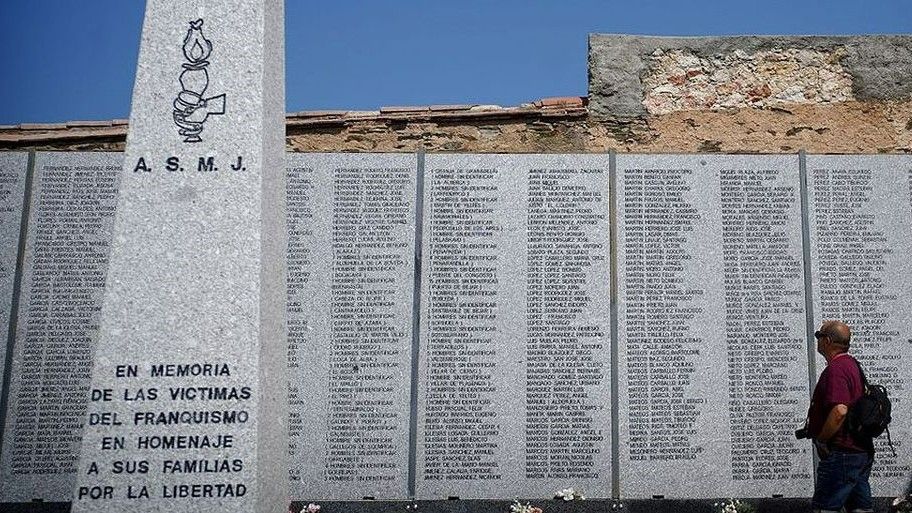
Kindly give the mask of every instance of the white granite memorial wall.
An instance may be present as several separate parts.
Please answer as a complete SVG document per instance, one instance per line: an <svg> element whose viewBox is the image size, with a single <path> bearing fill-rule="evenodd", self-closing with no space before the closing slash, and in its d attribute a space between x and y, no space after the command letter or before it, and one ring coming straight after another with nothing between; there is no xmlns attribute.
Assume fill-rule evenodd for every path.
<svg viewBox="0 0 912 513"><path fill-rule="evenodd" d="M637 497L804 496L813 482L809 443L795 440L791 426L801 425L807 404L808 385L798 156L618 155L617 161L618 205L618 292L620 476L620 495ZM666 479L670 475L689 476L685 479Z"/></svg>
<svg viewBox="0 0 912 513"><path fill-rule="evenodd" d="M809 155L807 159L814 311L814 326L819 326L824 320L841 319L852 327L851 353L857 355L870 382L885 385L890 393L893 406L891 433L896 455L888 448L885 436L878 440L876 461L871 474L872 488L884 495L899 495L912 470L912 395L912 337L908 324L912 316L912 190L912 156L825 156ZM826 362L818 355L815 370L822 372Z"/></svg>
<svg viewBox="0 0 912 513"><path fill-rule="evenodd" d="M905 398L912 344L902 331L912 293L907 261L912 248L912 159L904 156L808 156L803 176L798 155L617 155L613 171L607 155L288 154L286 163L287 281L287 368L289 496L293 500L409 499L548 497L561 488L576 487L592 498L807 497L814 486L810 443L792 438L805 416L813 376L824 368L822 358L809 363L809 332L824 319L843 318L856 330L853 345L873 381L887 385L894 400L894 458L882 441L873 475L875 491L889 496L909 472L907 430L912 414ZM182 377L166 375L173 356L197 354L193 344L117 366L109 355L114 385L95 387L128 410L85 409L106 271L120 178L170 181L167 159L148 160L152 176L120 170L123 153L37 153L29 191L25 186L26 154L5 154L3 235L8 238L4 292L12 305L19 241L24 240L15 337L8 341L6 408L0 469L0 502L67 501L77 478L79 431L87 420L100 435L97 444L132 443L135 447L90 450L87 456L113 455L107 471L112 479L116 461L151 462L133 485L166 467L137 437L241 435L237 425L178 425L143 434L157 414L188 410L253 413L248 399L221 399L202 407L189 400L136 399L150 389L249 388L228 376ZM213 474L247 483L246 457L168 458L227 469ZM186 184L170 191L172 204L194 208L204 187ZM195 159L185 170L213 182L226 167ZM240 240L236 236L210 249L216 261ZM175 235L188 226L156 226ZM802 212L802 176L806 177L806 210ZM28 229L18 235L24 207ZM133 193L148 213L153 204ZM803 215L810 243L802 244Z"/></svg>
<svg viewBox="0 0 912 513"><path fill-rule="evenodd" d="M426 163L417 440L417 494L418 498L545 496L572 484L594 496L606 497L611 494L610 377L609 163L607 155L430 155Z"/></svg>

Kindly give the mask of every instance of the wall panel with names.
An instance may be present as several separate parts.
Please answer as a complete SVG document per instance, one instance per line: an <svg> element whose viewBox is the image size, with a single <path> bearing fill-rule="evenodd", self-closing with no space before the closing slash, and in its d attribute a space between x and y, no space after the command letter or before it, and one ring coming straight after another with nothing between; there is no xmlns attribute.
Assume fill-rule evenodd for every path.
<svg viewBox="0 0 912 513"><path fill-rule="evenodd" d="M36 157L20 302L0 471L0 501L65 501L71 498L96 337L122 161L121 153L38 153Z"/></svg>
<svg viewBox="0 0 912 513"><path fill-rule="evenodd" d="M6 365L7 344L11 344L13 340L7 340L10 326L16 268L24 203L24 199L28 160L28 153L0 153L0 338L3 342L0 346L0 397L4 396L3 381Z"/></svg>
<svg viewBox="0 0 912 513"><path fill-rule="evenodd" d="M367 496L383 499L407 498L407 488L414 275L414 260L417 159L415 155L295 154L288 157L288 303L291 494L292 499L360 499Z"/></svg>
<svg viewBox="0 0 912 513"><path fill-rule="evenodd" d="M618 225L620 494L625 497L720 497L805 496L811 484L812 461L807 444L794 441L792 433L804 417L808 394L801 236L800 188L797 156L681 156L619 155L617 169ZM687 481L668 479L667 475L688 475Z"/></svg>
<svg viewBox="0 0 912 513"><path fill-rule="evenodd" d="M611 494L608 224L608 157L604 155L429 155L426 168L418 414L417 490L419 498L544 496L573 485L594 498ZM799 187L797 156L617 156L620 428L621 497L806 496L812 488L810 444L792 440L808 402ZM288 154L288 287L291 496L296 499L406 498L417 163L416 155ZM0 473L0 501L70 499L122 158L120 153L38 153L36 162ZM912 343L903 323L912 313L912 156L808 156L814 319L844 318L855 330L854 346L873 381L887 385L894 402L893 438L898 458L881 444L871 482L884 494L896 493L910 471L912 404L907 401ZM0 156L0 326L8 319L28 155L6 152ZM668 474L694 476L684 485L674 485Z"/></svg>
<svg viewBox="0 0 912 513"><path fill-rule="evenodd" d="M420 338L417 455L417 494L419 498L548 497L556 490L571 485L584 489L593 497L610 497L610 378L608 156L546 155L429 155L426 166Z"/></svg>
<svg viewBox="0 0 912 513"><path fill-rule="evenodd" d="M849 324L853 332L850 352L858 356L871 382L886 385L893 403L891 431L897 457L886 446L886 436L877 441L877 458L871 474L871 484L878 495L898 495L912 470L912 428L912 339L908 325L912 315L912 207L912 156L808 156L807 163L809 197L815 325L819 326L823 320L840 319ZM818 374L826 367L823 358L818 356L817 366Z"/></svg>

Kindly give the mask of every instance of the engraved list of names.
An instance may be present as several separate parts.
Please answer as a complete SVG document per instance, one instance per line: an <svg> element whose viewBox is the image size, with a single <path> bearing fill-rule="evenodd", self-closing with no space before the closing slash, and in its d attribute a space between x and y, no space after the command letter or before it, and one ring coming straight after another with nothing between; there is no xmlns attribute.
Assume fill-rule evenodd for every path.
<svg viewBox="0 0 912 513"><path fill-rule="evenodd" d="M88 393L93 351L95 346L120 177L121 155L116 153L38 153L36 158L24 268L0 471L0 501L65 501L70 499L74 480Z"/></svg>
<svg viewBox="0 0 912 513"><path fill-rule="evenodd" d="M572 482L595 496L610 496L610 297L607 156L510 155L428 156L426 172L418 411L417 493L420 498L546 496Z"/></svg>
<svg viewBox="0 0 912 513"><path fill-rule="evenodd" d="M0 155L0 333L8 333L13 299L15 278L24 203L25 186L28 163L28 153L6 152ZM0 372L0 379L2 379L6 368L6 346L0 344ZM4 384L0 384L0 397L2 397Z"/></svg>
<svg viewBox="0 0 912 513"><path fill-rule="evenodd" d="M712 497L723 495L769 496L773 494L802 497L809 483L812 461L807 449L792 438L790 427L801 423L806 405L807 383L801 236L800 192L797 157L675 156L624 156L618 156L619 404L621 491L629 496ZM685 483L663 478L669 474L692 476Z"/></svg>
<svg viewBox="0 0 912 513"><path fill-rule="evenodd" d="M289 246L288 251L288 279L289 443L291 494L292 499L317 499L406 498L411 357L417 158L413 155L294 155L289 156L287 181Z"/></svg>
<svg viewBox="0 0 912 513"><path fill-rule="evenodd" d="M811 213L810 219L815 322L818 326L824 319L841 319L852 327L851 352L861 361L870 382L887 386L893 404L891 432L897 455L893 456L883 437L876 441L878 453L871 475L872 488L883 491L884 495L898 494L911 470L912 402L908 399L912 388L912 337L907 324L912 316L912 273L908 262L912 259L912 206L909 201L912 190L912 158L905 156L809 156L807 164ZM821 373L826 363L818 356L817 371Z"/></svg>

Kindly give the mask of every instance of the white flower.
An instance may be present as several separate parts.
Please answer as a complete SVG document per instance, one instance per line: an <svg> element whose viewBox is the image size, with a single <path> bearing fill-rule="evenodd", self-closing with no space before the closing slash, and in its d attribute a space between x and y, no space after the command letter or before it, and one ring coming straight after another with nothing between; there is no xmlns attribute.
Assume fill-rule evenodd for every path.
<svg viewBox="0 0 912 513"><path fill-rule="evenodd" d="M540 509L532 506L528 503L522 504L518 499L514 499L514 502L511 504L510 509L511 513L541 513Z"/></svg>
<svg viewBox="0 0 912 513"><path fill-rule="evenodd" d="M722 502L718 502L714 503L714 507L719 508L719 513L739 513L738 508L742 503L738 500L732 498Z"/></svg>
<svg viewBox="0 0 912 513"><path fill-rule="evenodd" d="M555 498L559 498L565 501L580 500L585 500L585 498L580 491L578 491L573 488L566 488L558 491L554 494Z"/></svg>
<svg viewBox="0 0 912 513"><path fill-rule="evenodd" d="M301 513L317 513L320 511L321 507L320 505L313 503L309 503L306 507L302 509Z"/></svg>

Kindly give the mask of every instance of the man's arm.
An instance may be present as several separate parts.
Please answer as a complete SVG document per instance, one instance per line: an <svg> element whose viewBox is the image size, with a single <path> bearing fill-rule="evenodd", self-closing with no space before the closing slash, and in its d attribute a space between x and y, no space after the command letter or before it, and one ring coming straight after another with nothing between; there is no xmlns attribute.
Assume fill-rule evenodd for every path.
<svg viewBox="0 0 912 513"><path fill-rule="evenodd" d="M825 443L836 434L844 422L848 412L848 407L844 404L836 404L830 411L825 422L816 438L817 441Z"/></svg>

